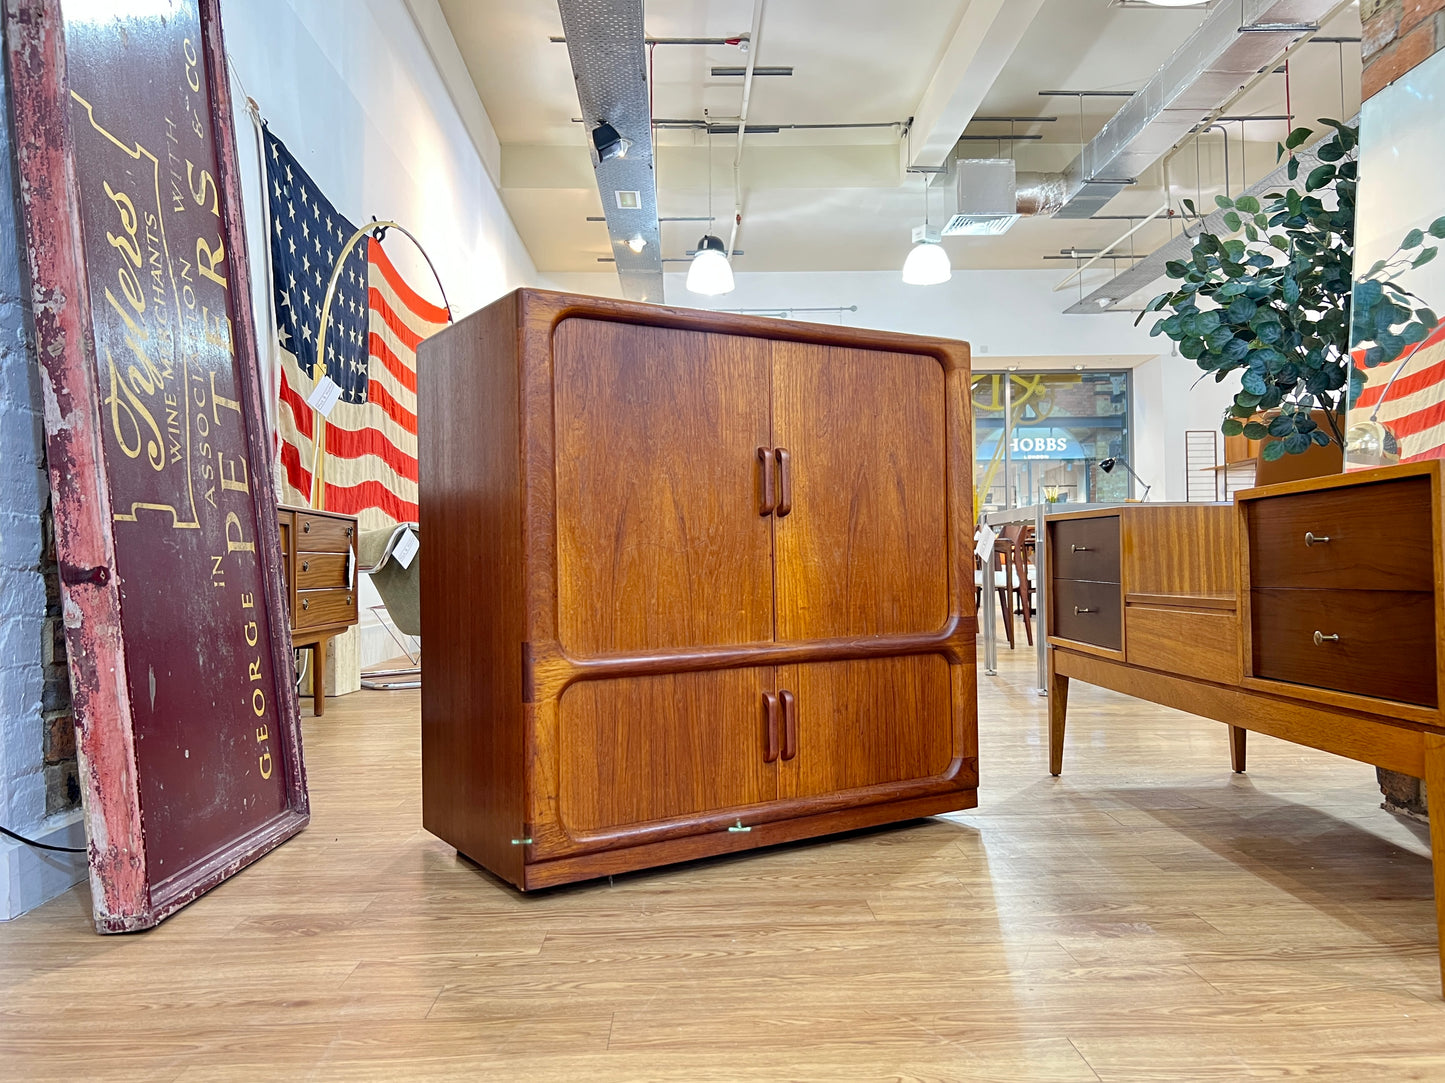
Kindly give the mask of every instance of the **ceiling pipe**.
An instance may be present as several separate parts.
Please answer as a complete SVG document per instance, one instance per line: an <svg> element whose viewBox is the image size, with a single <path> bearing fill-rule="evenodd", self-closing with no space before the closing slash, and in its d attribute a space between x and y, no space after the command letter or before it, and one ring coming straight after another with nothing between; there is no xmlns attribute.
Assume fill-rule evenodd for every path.
<svg viewBox="0 0 1445 1083"><path fill-rule="evenodd" d="M766 0L754 0L753 16L749 36L749 46L743 81L741 105L738 118L736 151L733 165L735 202L731 227L727 248L727 255L730 261L735 248L740 225L742 210L741 166L750 102L750 98L760 40L760 34Z"/></svg>

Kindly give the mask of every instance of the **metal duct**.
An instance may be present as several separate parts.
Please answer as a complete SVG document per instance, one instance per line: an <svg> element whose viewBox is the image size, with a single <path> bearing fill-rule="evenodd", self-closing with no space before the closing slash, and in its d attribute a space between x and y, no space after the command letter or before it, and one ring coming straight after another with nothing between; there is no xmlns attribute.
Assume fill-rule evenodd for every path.
<svg viewBox="0 0 1445 1083"><path fill-rule="evenodd" d="M592 131L605 120L632 143L625 156L602 160L592 151L597 182L623 292L628 299L663 303L663 281L644 39L642 0L557 0L590 150ZM641 237L641 252L628 244Z"/></svg>
<svg viewBox="0 0 1445 1083"><path fill-rule="evenodd" d="M1056 218L1088 218L1265 70L1270 70L1294 43L1318 29L1318 25L1344 4L1342 0L1226 0L1215 5L1198 29L1124 105L1064 172L1069 192Z"/></svg>

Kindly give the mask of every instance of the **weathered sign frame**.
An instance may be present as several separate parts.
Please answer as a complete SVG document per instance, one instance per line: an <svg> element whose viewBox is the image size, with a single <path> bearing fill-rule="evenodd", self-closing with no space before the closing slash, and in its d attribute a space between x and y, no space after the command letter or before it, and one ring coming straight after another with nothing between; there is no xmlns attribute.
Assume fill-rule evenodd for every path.
<svg viewBox="0 0 1445 1083"><path fill-rule="evenodd" d="M175 91L191 106L185 117L201 167L191 181L215 169L190 214L205 218L223 300L195 321L181 306L174 259L163 229L151 262L164 259L176 305L162 287L139 331L118 307L97 324L89 258L116 255L95 244L97 178L78 169L75 101L95 110L85 136L99 146L97 131L128 152L95 118L101 109L72 92L60 0L3 0L6 53L90 862L90 883L98 932L124 932L150 927L301 830L309 819L270 456L263 414L230 95L218 0L173 0L141 33L103 41L134 62L154 55L185 55L156 79L157 92L128 98L129 110L110 109L117 130L146 132ZM144 503L141 470L116 454L117 366L109 355L122 319L138 339L159 329L158 349L187 352L185 365L162 365L184 409L184 454L149 456L159 488L182 479L190 488L190 522L176 510L186 505ZM216 469L229 482L209 510L194 492L199 471ZM142 629L174 616L174 636L127 637L125 613ZM109 85L89 58L80 73L88 91ZM189 596L176 569L215 580ZM122 221L134 246L142 188ZM159 159L154 161L157 220L168 220L161 200ZM204 419L215 435L191 440Z"/></svg>

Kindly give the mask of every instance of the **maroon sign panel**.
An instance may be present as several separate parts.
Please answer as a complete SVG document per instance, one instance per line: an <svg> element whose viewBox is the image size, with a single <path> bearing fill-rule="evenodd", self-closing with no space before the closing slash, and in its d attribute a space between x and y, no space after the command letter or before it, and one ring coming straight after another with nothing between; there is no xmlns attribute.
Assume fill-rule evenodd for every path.
<svg viewBox="0 0 1445 1083"><path fill-rule="evenodd" d="M6 36L39 352L45 376L47 444L88 827L95 917L102 932L147 928L302 828L308 817L268 447L262 417L231 115L217 0L6 0Z"/></svg>

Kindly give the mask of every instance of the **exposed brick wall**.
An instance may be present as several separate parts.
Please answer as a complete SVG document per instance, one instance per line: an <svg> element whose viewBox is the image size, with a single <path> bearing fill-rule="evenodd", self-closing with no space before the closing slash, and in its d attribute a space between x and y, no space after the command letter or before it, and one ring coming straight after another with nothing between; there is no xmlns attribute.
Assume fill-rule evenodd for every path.
<svg viewBox="0 0 1445 1083"><path fill-rule="evenodd" d="M41 523L43 542L41 568L46 590L46 610L41 643L41 661L43 669L43 687L41 703L41 737L45 777L46 815L54 815L78 807L81 798L65 641L51 510L47 504Z"/></svg>
<svg viewBox="0 0 1445 1083"><path fill-rule="evenodd" d="M1362 97L1367 99L1424 61L1445 45L1445 0L1363 0L1361 7L1362 29Z"/></svg>

